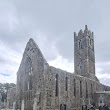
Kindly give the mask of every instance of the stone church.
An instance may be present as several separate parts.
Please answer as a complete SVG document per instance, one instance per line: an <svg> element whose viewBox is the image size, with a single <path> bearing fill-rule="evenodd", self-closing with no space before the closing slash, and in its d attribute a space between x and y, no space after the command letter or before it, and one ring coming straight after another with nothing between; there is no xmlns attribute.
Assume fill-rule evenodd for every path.
<svg viewBox="0 0 110 110"><path fill-rule="evenodd" d="M18 109L23 110L79 110L81 109L83 105L87 105L88 109L93 104L97 107L101 105L108 104L110 105L110 87L101 84L95 74L95 62L94 41L94 37L93 32L89 31L87 25L86 24L84 31L80 30L78 34L74 33L74 73L70 73L66 71L53 67L48 64L39 48L32 38L28 42L24 52L23 56L19 69L17 73L17 97L16 97Z"/></svg>

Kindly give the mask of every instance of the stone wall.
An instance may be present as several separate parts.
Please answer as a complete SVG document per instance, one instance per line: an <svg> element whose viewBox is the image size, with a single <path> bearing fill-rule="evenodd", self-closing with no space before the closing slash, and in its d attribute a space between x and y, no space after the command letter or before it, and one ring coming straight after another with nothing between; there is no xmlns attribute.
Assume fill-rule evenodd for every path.
<svg viewBox="0 0 110 110"><path fill-rule="evenodd" d="M98 80L95 75L95 59L94 44L94 36L92 31L91 33L90 29L89 31L86 24L84 32L83 30L80 30L78 34L77 35L75 31L74 36L74 65L75 73L82 76L90 78L94 80Z"/></svg>
<svg viewBox="0 0 110 110"><path fill-rule="evenodd" d="M97 81L92 80L88 78L74 74L58 69L55 68L50 66L45 78L46 84L45 89L46 95L46 108L48 108L48 110L52 109L53 110L59 110L61 104L67 105L66 106L70 109L80 109L81 106L85 104L89 106L90 102L92 104L94 101L94 93L97 91L103 91L103 86ZM58 75L58 94L56 97L56 75Z"/></svg>
<svg viewBox="0 0 110 110"><path fill-rule="evenodd" d="M11 88L8 90L7 97L7 108L13 108L13 104L16 100L16 88Z"/></svg>
<svg viewBox="0 0 110 110"><path fill-rule="evenodd" d="M58 110L62 108L67 108L71 110L77 109L77 110L81 109L82 105L87 105L89 108L90 104L97 103L95 100L95 96L94 94L98 91L102 91L106 90L106 91L110 90L110 87L101 84L97 79L94 72L91 73L90 70L86 75L88 74L92 77L85 76L85 72L82 70L77 72L81 72L81 74L73 73L73 74L51 66L47 63L40 50L36 43L31 39L30 39L25 49L21 63L19 69L17 73L17 106L20 110L22 105L23 108L24 106L24 110ZM75 61L76 65L78 60L76 57ZM88 65L87 67L85 66L84 68L88 70ZM91 65L95 67L95 64ZM95 68L93 68L93 71L95 71ZM89 63L92 61L88 62ZM86 64L87 66L87 61Z"/></svg>
<svg viewBox="0 0 110 110"><path fill-rule="evenodd" d="M99 91L95 93L95 101L97 102L96 105L97 109L99 106L103 106L105 104L109 106L110 108L110 91Z"/></svg>
<svg viewBox="0 0 110 110"><path fill-rule="evenodd" d="M21 108L22 105L21 104L22 100L24 100L24 104L25 110L33 110L33 105L36 92L37 94L38 92L40 96L37 97L40 97L40 101L38 105L40 109L42 109L44 102L43 104L44 94L44 76L46 68L45 68L47 64L40 50L37 45L33 40L34 39L30 39L29 42L28 42L24 52L22 61L20 65L19 69L17 73L17 98L18 108Z"/></svg>

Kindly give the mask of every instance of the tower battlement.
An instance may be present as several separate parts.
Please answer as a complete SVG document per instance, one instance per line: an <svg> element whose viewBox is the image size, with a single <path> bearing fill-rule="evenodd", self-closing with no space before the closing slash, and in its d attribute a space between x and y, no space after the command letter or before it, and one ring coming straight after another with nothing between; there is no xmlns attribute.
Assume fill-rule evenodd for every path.
<svg viewBox="0 0 110 110"><path fill-rule="evenodd" d="M92 33L90 29L89 31L87 25L85 25L85 27L84 32L81 28L80 31L78 33L74 32L74 40L76 40L76 41L80 39L85 36L88 36L92 39L94 39L94 35L93 31Z"/></svg>

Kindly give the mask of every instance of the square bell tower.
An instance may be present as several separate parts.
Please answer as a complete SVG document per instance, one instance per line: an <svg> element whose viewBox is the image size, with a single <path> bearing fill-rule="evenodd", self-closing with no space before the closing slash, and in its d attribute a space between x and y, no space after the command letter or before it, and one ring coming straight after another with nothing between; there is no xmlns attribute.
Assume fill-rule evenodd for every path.
<svg viewBox="0 0 110 110"><path fill-rule="evenodd" d="M87 25L85 25L85 29L84 31L82 30L81 29L77 35L75 31L74 34L74 65L75 73L82 76L93 79L94 80L98 80L95 75L95 59L94 44L94 36L92 31L91 33L90 29L89 31Z"/></svg>

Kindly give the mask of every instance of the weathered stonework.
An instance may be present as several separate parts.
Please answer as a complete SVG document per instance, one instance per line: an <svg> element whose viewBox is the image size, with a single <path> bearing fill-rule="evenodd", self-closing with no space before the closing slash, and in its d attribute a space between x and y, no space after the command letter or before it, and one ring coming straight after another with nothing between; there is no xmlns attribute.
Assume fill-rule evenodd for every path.
<svg viewBox="0 0 110 110"><path fill-rule="evenodd" d="M95 63L94 46L94 42L93 33L92 33L88 30L86 25L86 27L83 33L82 29L78 34L79 35L74 34L74 41L75 41L74 45L75 51L74 55L75 69L75 73L73 74L53 67L49 65L46 61L37 45L33 40L34 39L30 39L25 49L21 63L19 69L17 73L17 105L19 109L23 108L22 106L23 106L22 102L24 101L24 106L24 110L68 110L66 109L72 110L79 109L83 106L81 105L87 105L89 108L89 105L94 103L97 105L98 102L95 101L95 93L98 91L109 91L110 87L105 86L101 84L98 80L95 75Z"/></svg>
<svg viewBox="0 0 110 110"><path fill-rule="evenodd" d="M106 104L110 105L110 91L98 91L100 92L96 92L95 95L95 101L99 103L96 103L96 107L100 106L104 106L102 105Z"/></svg>
<svg viewBox="0 0 110 110"><path fill-rule="evenodd" d="M13 107L14 102L16 102L16 88L11 88L8 90L7 97L7 106L5 107L12 109Z"/></svg>

